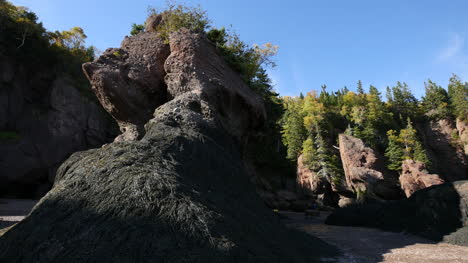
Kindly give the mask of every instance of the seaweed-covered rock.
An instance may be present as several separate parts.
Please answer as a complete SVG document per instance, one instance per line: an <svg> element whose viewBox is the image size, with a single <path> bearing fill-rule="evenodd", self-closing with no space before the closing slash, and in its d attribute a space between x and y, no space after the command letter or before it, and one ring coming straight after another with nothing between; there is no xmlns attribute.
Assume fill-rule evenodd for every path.
<svg viewBox="0 0 468 263"><path fill-rule="evenodd" d="M430 187L415 192L410 198L396 201L377 202L365 204L358 204L335 210L327 219L325 223L333 225L374 227L388 231L413 233L436 241L443 241L454 244L468 246L468 181L464 180Z"/></svg>
<svg viewBox="0 0 468 263"><path fill-rule="evenodd" d="M0 238L0 262L295 262L313 262L324 256L333 257L337 250L319 239L285 228L274 213L265 207L249 180L242 156L242 140L244 135L254 131L264 118L263 106L260 100L240 79L217 54L215 48L204 36L183 30L172 35L170 39L171 53L165 63L166 80L169 101L157 107L152 118L146 123L144 135L141 140L115 142L102 148L74 154L60 167L53 189L41 200L28 217Z"/></svg>

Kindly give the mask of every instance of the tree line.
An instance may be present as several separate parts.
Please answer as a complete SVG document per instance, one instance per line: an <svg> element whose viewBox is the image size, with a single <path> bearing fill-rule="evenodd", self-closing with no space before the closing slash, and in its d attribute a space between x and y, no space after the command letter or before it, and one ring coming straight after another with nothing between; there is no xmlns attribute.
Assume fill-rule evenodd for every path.
<svg viewBox="0 0 468 263"><path fill-rule="evenodd" d="M344 133L362 139L364 143L373 148L385 153L388 169L399 171L403 160L412 159L423 163L430 167L430 161L422 145L421 140L415 128L413 123L428 120L451 119L458 118L464 120L468 119L468 84L455 75L450 78L447 90L429 80L425 85L425 94L420 101L414 97L406 83L397 82L395 86L386 88L386 101L382 100L382 96L378 89L371 85L366 93L360 80L357 84L356 92L349 91L346 87L335 92L328 92L326 86L322 86L320 93L313 91L304 96L282 98L285 112L280 122L282 129L282 139L287 148L287 158L296 161L299 155L303 154L304 163L318 174L332 178L342 176L341 172L337 149L333 147L337 142L338 133Z"/></svg>

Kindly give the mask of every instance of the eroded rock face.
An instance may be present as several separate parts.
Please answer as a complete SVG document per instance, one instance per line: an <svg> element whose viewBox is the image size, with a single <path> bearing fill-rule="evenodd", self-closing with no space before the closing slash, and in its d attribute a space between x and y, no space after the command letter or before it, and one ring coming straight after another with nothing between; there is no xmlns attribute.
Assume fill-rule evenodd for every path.
<svg viewBox="0 0 468 263"><path fill-rule="evenodd" d="M417 126L423 136L423 140L424 146L429 157L432 162L431 168L437 173L441 175L446 181L451 181L464 180L468 179L468 160L466 155L464 152L463 147L458 146L458 140L452 136L458 133L455 123L451 120L445 119L435 121L431 121Z"/></svg>
<svg viewBox="0 0 468 263"><path fill-rule="evenodd" d="M109 112L119 125L122 133L115 141L128 141L140 139L144 134L144 124L151 118L155 108L167 101L166 85L164 81L164 64L170 52L169 46L155 34L146 32L132 37L125 38L120 48L107 49L101 57L95 61L83 65L83 70L91 83L94 91L104 108Z"/></svg>
<svg viewBox="0 0 468 263"><path fill-rule="evenodd" d="M74 81L49 69L43 68L38 68L32 71L24 65L18 64L11 58L0 57L0 89L0 134L12 133L16 137L11 139L0 138L0 196L4 197L29 198L40 198L51 188L58 166L74 152L97 147L112 140L116 133L113 121L92 96L86 93L91 91L82 88Z"/></svg>
<svg viewBox="0 0 468 263"><path fill-rule="evenodd" d="M458 119L456 120L456 125L458 132L460 142L463 146L464 151L465 155L468 155L468 122Z"/></svg>
<svg viewBox="0 0 468 263"><path fill-rule="evenodd" d="M388 199L397 199L401 196L398 184L398 177L386 169L383 158L371 148L365 146L362 140L348 135L340 134L339 137L339 142L340 154L347 183L349 187L353 189L355 193L363 193L367 196Z"/></svg>
<svg viewBox="0 0 468 263"><path fill-rule="evenodd" d="M406 197L410 197L414 192L434 185L443 184L444 180L440 178L440 176L436 174L429 174L426 169L425 165L423 163L411 160L404 160L402 164L402 172L399 178L402 190L405 192Z"/></svg>
<svg viewBox="0 0 468 263"><path fill-rule="evenodd" d="M299 155L297 163L297 183L299 188L304 195L314 195L321 194L327 192L330 188L329 184L326 178L320 177L314 172L305 166L302 155Z"/></svg>
<svg viewBox="0 0 468 263"><path fill-rule="evenodd" d="M338 195L334 192L332 184L325 177L321 177L311 170L304 164L302 155L299 155L297 163L297 175L296 179L299 193L307 197L315 197L320 205L335 207L338 203Z"/></svg>
<svg viewBox="0 0 468 263"><path fill-rule="evenodd" d="M111 143L102 148L74 154L59 169L54 187L25 220L6 233L0 240L0 261L13 262L82 262L86 261L109 262L312 262L322 256L333 256L335 250L320 240L285 228L271 211L264 206L250 183L242 157L242 137L260 124L264 115L263 104L216 53L215 47L202 36L184 30L170 36L171 53L165 64L169 101L156 108L152 117L146 124L143 139ZM107 96L107 86L95 90L104 92L103 97Z"/></svg>

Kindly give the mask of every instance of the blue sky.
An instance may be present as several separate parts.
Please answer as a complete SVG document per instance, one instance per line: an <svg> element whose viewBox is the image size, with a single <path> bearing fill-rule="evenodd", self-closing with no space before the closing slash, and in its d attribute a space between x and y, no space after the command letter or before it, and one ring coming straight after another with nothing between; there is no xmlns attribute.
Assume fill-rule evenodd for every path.
<svg viewBox="0 0 468 263"><path fill-rule="evenodd" d="M326 84L329 90L335 90L345 86L354 91L357 82L360 78L366 88L371 84L383 91L387 85L393 85L398 81L406 81L417 97L424 94L424 82L429 78L445 88L451 75L455 73L468 81L468 47L466 41L468 34L468 1L464 0L437 1L433 0L340 0L302 1L266 0L237 0L233 1L209 0L189 0L182 3L199 4L206 10L215 27L230 26L249 44L271 42L280 46L276 60L278 67L269 71L278 92L282 95L297 95L301 92L305 93L313 89L320 90L321 85ZM117 47L124 36L129 34L131 24L144 22L148 6L163 7L165 0L135 0L131 1L87 0L12 0L13 4L26 6L35 11L48 30L65 30L75 26L81 26L88 36L87 44L96 46L102 50L111 47Z"/></svg>

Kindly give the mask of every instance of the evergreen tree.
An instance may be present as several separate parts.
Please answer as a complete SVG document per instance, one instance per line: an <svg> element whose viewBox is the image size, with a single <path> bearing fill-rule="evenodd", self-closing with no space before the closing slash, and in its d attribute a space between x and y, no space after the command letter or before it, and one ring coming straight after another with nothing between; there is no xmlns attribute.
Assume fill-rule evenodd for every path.
<svg viewBox="0 0 468 263"><path fill-rule="evenodd" d="M370 85L369 90L369 94L372 95L373 95L379 98L379 100L381 95L377 88L372 85Z"/></svg>
<svg viewBox="0 0 468 263"><path fill-rule="evenodd" d="M414 119L417 115L418 110L417 99L413 95L409 89L406 83L397 82L396 86L392 88L392 99L390 103L390 106L395 116L402 116L400 121L404 123L404 121L407 117Z"/></svg>
<svg viewBox="0 0 468 263"><path fill-rule="evenodd" d="M357 93L360 94L364 94L364 91L361 80L359 80L357 84Z"/></svg>
<svg viewBox="0 0 468 263"><path fill-rule="evenodd" d="M313 171L318 171L320 167L319 164L318 156L316 146L314 140L311 135L304 141L302 150L303 156L303 161L306 166Z"/></svg>
<svg viewBox="0 0 468 263"><path fill-rule="evenodd" d="M303 141L307 138L306 134L307 134L306 130L304 126L304 117L302 111L303 100L299 98L284 97L284 106L286 110L281 121L282 125L282 136L284 145L287 147L287 158L292 160L296 160L302 149Z"/></svg>
<svg viewBox="0 0 468 263"><path fill-rule="evenodd" d="M463 120L468 120L468 83L464 83L454 74L450 79L448 90L451 103L455 116Z"/></svg>
<svg viewBox="0 0 468 263"><path fill-rule="evenodd" d="M396 135L396 131L392 130L387 131L388 141L388 146L385 152L385 155L388 160L388 164L387 166L390 170L399 171L401 170L403 157L404 155L403 148L400 143L399 140L398 136Z"/></svg>
<svg viewBox="0 0 468 263"><path fill-rule="evenodd" d="M387 131L388 139L388 146L386 150L385 155L389 162L388 168L392 170L401 171L401 165L403 160L410 159L424 163L426 166L430 166L430 162L422 145L417 136L417 131L413 128L411 120L408 117L406 128L401 130L398 136L394 130Z"/></svg>
<svg viewBox="0 0 468 263"><path fill-rule="evenodd" d="M429 117L433 119L439 119L446 118L450 117L449 102L449 98L446 90L436 84L430 80L425 84L425 89L426 93L422 100L422 104L425 114Z"/></svg>
<svg viewBox="0 0 468 263"><path fill-rule="evenodd" d="M387 103L391 104L393 101L392 91L390 87L388 85L386 88L386 95Z"/></svg>

